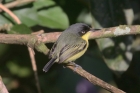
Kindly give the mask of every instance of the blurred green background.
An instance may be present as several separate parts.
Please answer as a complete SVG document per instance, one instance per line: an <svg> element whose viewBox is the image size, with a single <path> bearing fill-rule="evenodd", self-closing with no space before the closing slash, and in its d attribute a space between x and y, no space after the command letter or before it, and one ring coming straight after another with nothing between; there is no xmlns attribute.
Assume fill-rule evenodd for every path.
<svg viewBox="0 0 140 93"><path fill-rule="evenodd" d="M46 32L55 32L62 31L72 24L79 22L83 22L93 26L94 28L98 28L111 27L126 24L131 25L140 24L140 0L37 0L34 2L24 4L20 4L9 9L16 14L23 24L29 28L27 29L24 27L16 25L16 24L9 15L4 12L0 12L0 26L11 23L13 24L13 32L8 32L11 33L30 34L32 29L34 32L42 29ZM94 40L90 40L90 45L86 53L80 58L75 62L78 64L84 69L92 74L105 81L129 93L140 93L140 58L139 60L140 52L140 40L139 35L130 35L128 36L124 36L112 38L107 38ZM30 60L30 59L27 47L22 45L12 45L0 44L0 73L6 86L10 93L37 93L36 83ZM38 70L38 74L41 91L43 93L110 93L99 87L92 84L88 81L74 72L66 68L61 65L55 64L46 74L42 70L43 66L49 61L48 56L38 52L35 49L35 53L36 62ZM2 0L2 4L6 4L14 2L16 0ZM48 48L52 48L52 44L46 44ZM20 32L21 30L26 32ZM4 31L0 33L5 33Z"/></svg>

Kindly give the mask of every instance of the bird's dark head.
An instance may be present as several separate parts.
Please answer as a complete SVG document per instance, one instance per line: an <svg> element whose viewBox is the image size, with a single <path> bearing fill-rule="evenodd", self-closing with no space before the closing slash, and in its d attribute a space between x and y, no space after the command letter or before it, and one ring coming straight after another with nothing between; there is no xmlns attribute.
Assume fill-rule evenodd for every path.
<svg viewBox="0 0 140 93"><path fill-rule="evenodd" d="M70 33L72 33L76 34L80 36L82 36L88 32L89 30L90 32L90 26L86 25L88 24L81 23L78 23L71 25L68 29L64 30Z"/></svg>

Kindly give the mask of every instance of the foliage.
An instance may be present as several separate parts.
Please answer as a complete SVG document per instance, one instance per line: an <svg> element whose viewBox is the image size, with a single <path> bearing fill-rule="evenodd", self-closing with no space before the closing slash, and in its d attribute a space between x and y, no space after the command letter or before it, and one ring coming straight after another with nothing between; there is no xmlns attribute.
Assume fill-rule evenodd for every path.
<svg viewBox="0 0 140 93"><path fill-rule="evenodd" d="M12 29L7 34L30 34L31 30L35 31L43 29L47 32L53 32L63 30L67 28L71 24L78 22L83 22L88 24L92 24L93 27L98 28L117 26L121 24L127 24L129 19L133 17L127 18L125 10L129 10L127 16L134 13L130 11L135 11L135 17L131 23L134 24L139 24L140 22L138 15L140 11L139 4L139 0L130 1L126 0L121 1L121 0L88 0L36 0L36 1L28 4L24 4L16 7L11 8L11 11L16 14L23 24L17 25L9 15L4 12L1 12L0 17L0 25L9 24L7 23L12 23L13 25ZM117 86L128 93L140 93L139 69L140 65L139 60L140 51L139 44L139 34L134 36L126 36L93 40L90 41L90 45L85 55L78 59L76 62L84 68L84 69L107 82L111 83ZM37 89L35 84L35 80L31 65L27 47L18 45L10 45L0 44L0 74L3 78L4 82L11 93L37 93ZM38 70L38 74L42 93L105 93L105 91L95 86L70 70L62 67L62 65L55 64L47 74L42 71L43 66L49 61L48 57L39 52L35 51L36 55L36 59ZM4 4L13 2L15 0L3 0L2 3ZM51 48L52 44L47 44L48 47Z"/></svg>

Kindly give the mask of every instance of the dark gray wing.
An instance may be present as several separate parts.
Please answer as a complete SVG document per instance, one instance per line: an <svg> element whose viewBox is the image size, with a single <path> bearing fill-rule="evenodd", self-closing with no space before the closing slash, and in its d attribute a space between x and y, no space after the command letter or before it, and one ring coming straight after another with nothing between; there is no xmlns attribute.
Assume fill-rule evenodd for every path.
<svg viewBox="0 0 140 93"><path fill-rule="evenodd" d="M64 46L66 47L63 47L60 53L59 58L59 63L62 63L63 62L74 55L80 52L85 49L87 44L86 41L81 39L80 41L75 44L71 45L67 44L67 45Z"/></svg>

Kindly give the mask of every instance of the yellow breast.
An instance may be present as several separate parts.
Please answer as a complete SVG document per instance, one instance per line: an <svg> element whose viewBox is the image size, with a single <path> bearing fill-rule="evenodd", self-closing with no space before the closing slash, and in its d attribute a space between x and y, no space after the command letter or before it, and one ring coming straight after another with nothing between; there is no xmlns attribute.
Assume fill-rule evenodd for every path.
<svg viewBox="0 0 140 93"><path fill-rule="evenodd" d="M75 55L74 55L66 60L64 63L67 63L68 61L71 62L69 61L74 61L83 55L86 51L89 45L88 40L88 38L90 34L90 32L87 32L86 34L81 37L81 38L85 40L87 44L86 45L85 49L84 50L80 52Z"/></svg>

